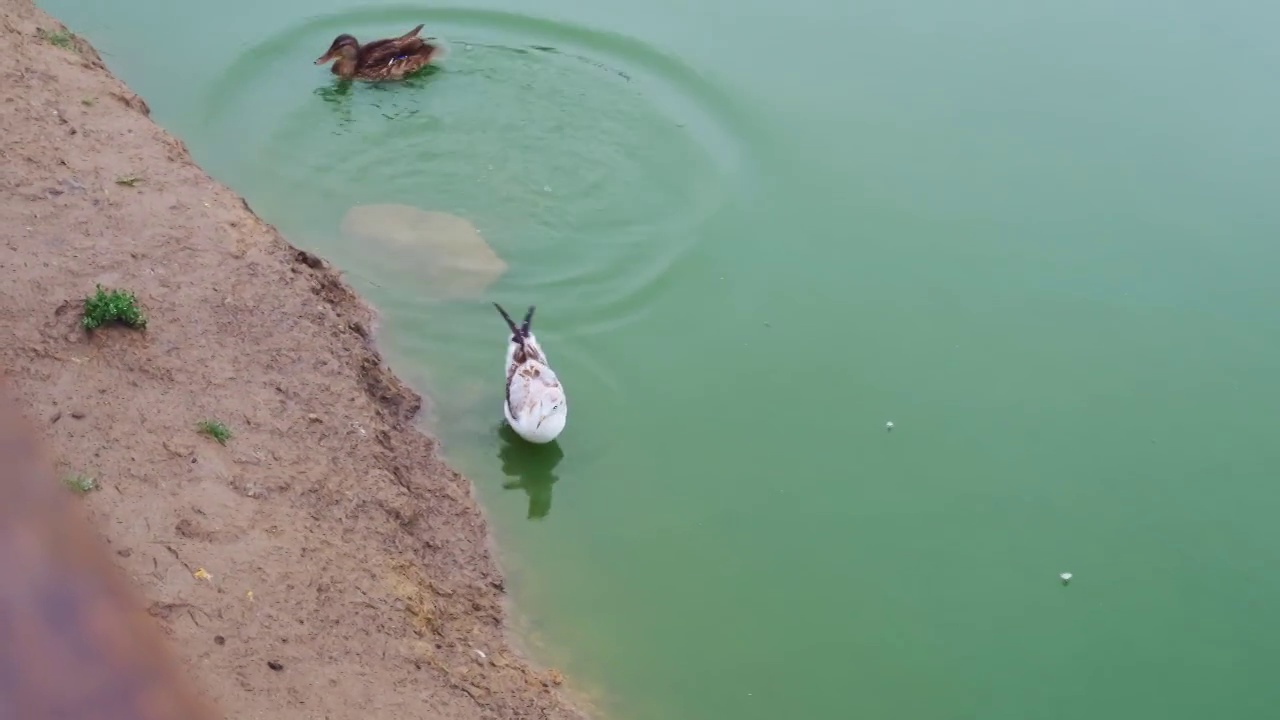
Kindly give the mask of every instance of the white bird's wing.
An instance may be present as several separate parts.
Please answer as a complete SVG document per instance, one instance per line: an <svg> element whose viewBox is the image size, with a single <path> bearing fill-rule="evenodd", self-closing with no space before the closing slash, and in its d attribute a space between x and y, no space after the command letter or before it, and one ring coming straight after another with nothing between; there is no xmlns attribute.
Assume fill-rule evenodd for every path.
<svg viewBox="0 0 1280 720"><path fill-rule="evenodd" d="M519 419L533 412L543 395L551 389L559 387L559 379L550 367L542 363L531 361L514 365L507 379L507 405L512 418Z"/></svg>

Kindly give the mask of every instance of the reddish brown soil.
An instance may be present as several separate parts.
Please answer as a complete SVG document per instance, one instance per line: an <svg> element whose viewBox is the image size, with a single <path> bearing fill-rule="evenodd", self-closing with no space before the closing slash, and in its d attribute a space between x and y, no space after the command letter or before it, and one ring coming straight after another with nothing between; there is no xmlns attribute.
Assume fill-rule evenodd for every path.
<svg viewBox="0 0 1280 720"><path fill-rule="evenodd" d="M102 487L82 497L88 513L202 692L229 718L577 718L561 698L555 671L534 671L505 644L503 583L490 552L485 524L467 480L443 465L432 441L414 427L421 399L389 372L371 343L372 314L324 261L291 247L238 197L195 166L183 145L149 121L146 104L107 72L93 50L80 39L64 49L39 32L62 29L28 0L0 0L0 32L9 51L0 88L0 365L11 378L28 418L42 428L59 474L89 473ZM83 301L97 283L135 291L149 319L145 332L112 326L88 334L79 325ZM219 419L235 434L225 447L195 431L202 420ZM117 184L126 175L141 178L134 186Z"/></svg>

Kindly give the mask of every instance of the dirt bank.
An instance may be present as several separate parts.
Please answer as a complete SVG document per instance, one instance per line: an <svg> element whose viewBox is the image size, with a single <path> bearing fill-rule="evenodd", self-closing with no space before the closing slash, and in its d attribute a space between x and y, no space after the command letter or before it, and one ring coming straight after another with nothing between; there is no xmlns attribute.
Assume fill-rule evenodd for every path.
<svg viewBox="0 0 1280 720"><path fill-rule="evenodd" d="M420 398L389 372L370 343L372 315L327 264L290 246L240 199L195 167L183 145L149 121L146 104L108 73L93 50L25 0L0 0L1 31L9 51L0 104L0 226L0 363L16 385L28 416L43 427L61 475L93 475L101 488L84 496L85 506L200 687L231 718L577 718L559 696L555 671L534 671L504 645L504 586L490 553L485 525L467 481L440 462L432 441L413 428ZM97 283L135 290L149 320L145 333L113 326L87 334L79 325L83 300ZM199 421L223 421L234 435L225 447L195 431Z"/></svg>

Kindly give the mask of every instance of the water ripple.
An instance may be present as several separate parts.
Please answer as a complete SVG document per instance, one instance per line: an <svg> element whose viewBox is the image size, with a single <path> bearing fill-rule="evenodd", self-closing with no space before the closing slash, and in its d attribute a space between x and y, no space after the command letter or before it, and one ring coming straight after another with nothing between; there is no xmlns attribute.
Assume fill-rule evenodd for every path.
<svg viewBox="0 0 1280 720"><path fill-rule="evenodd" d="M405 350L428 361L445 383L460 385L491 374L494 322L488 309L441 306L393 256L348 244L337 231L342 216L352 205L396 202L459 215L471 220L510 268L488 294L507 304L536 303L555 313L559 339L594 340L580 347L558 350L579 384L593 386L602 401L621 392L615 374L628 357L614 349L609 363L589 349L642 320L670 273L706 235L706 229L757 173L747 148L760 146L751 121L726 92L679 60L633 38L514 13L465 9L395 6L313 17L244 48L205 96L201 109L212 145L227 152L205 160L210 169L244 191L295 242L326 254L373 292L394 327L404 318L439 318L413 338L401 338ZM341 83L312 63L337 33L349 32L364 40L397 34L425 22L424 35L440 37L448 50L439 65L400 84ZM475 394L457 399L459 413L476 404Z"/></svg>

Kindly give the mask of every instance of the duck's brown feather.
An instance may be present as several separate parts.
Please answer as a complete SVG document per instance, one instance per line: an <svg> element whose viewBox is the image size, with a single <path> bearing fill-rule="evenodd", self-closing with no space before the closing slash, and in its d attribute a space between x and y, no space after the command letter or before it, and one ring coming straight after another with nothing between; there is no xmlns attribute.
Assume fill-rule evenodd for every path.
<svg viewBox="0 0 1280 720"><path fill-rule="evenodd" d="M436 46L417 36L424 26L420 24L402 36L377 40L357 47L352 54L349 44L346 54L336 58L331 70L334 74L346 79L357 79L369 81L398 80L423 68L431 62L438 50Z"/></svg>

